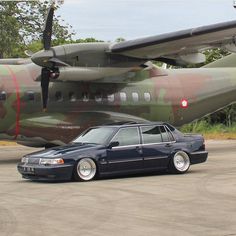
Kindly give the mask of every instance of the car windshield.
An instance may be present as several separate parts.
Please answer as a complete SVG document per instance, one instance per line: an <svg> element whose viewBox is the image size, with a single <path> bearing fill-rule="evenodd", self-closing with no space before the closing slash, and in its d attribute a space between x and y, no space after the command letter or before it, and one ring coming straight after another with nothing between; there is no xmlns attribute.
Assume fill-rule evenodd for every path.
<svg viewBox="0 0 236 236"><path fill-rule="evenodd" d="M88 130L83 133L78 137L74 140L73 139L73 143L83 143L81 144L87 143L100 144L105 145L107 141L114 131L115 129L111 127L96 127Z"/></svg>

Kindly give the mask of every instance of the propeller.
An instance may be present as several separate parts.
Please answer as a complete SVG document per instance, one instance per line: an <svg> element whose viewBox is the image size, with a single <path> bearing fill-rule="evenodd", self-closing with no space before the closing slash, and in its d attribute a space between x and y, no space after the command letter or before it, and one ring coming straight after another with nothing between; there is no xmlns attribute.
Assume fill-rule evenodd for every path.
<svg viewBox="0 0 236 236"><path fill-rule="evenodd" d="M46 51L51 49L51 48L52 28L54 12L55 7L53 3L49 8L48 12L44 28L43 33L43 42L44 50ZM51 76L51 69L53 69L54 68L42 67L41 74L41 85L42 99L43 111L46 111L47 107L48 98L48 94L49 84ZM54 67L54 65L51 66Z"/></svg>
<svg viewBox="0 0 236 236"><path fill-rule="evenodd" d="M52 32L53 18L54 14L55 6L56 5L52 4L49 9L48 12L44 28L43 33L43 40L44 50L49 50L51 48L51 44Z"/></svg>
<svg viewBox="0 0 236 236"><path fill-rule="evenodd" d="M36 53L31 56L31 60L36 64L42 67L41 72L41 85L42 99L42 103L43 111L47 110L48 97L49 85L50 79L54 79L58 78L60 74L59 69L60 66L69 66L68 64L62 61L56 57L56 50L51 47L52 35L52 29L55 6L53 2L48 11L44 28L43 33L42 43L43 43L44 50Z"/></svg>

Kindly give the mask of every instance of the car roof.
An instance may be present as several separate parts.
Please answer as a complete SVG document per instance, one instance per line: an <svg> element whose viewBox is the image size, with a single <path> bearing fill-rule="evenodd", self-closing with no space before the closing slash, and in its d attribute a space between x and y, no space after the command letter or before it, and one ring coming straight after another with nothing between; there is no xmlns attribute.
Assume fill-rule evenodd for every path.
<svg viewBox="0 0 236 236"><path fill-rule="evenodd" d="M174 128L173 126L165 122L159 122L161 121L157 122L134 122L131 121L127 122L118 122L97 126L95 127L112 127L119 128L123 127L121 128L128 127L133 127L145 125L165 125L170 126Z"/></svg>

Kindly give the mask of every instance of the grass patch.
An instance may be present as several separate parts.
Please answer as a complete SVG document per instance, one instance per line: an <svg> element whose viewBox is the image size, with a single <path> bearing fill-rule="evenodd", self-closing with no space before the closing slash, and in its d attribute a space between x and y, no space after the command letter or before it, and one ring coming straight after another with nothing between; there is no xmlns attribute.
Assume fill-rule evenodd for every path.
<svg viewBox="0 0 236 236"><path fill-rule="evenodd" d="M236 123L235 123L230 127L228 127L222 124L218 124L212 125L207 122L208 121L202 120L200 121L194 122L190 124L186 125L184 125L181 129L182 132L187 133L200 133L207 139L236 139Z"/></svg>

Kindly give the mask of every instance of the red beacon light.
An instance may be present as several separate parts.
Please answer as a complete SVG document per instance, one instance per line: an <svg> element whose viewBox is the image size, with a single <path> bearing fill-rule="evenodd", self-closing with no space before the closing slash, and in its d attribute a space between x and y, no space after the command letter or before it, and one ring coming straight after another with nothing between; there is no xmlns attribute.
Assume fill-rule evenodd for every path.
<svg viewBox="0 0 236 236"><path fill-rule="evenodd" d="M181 102L181 108L188 108L188 100L186 99L182 99Z"/></svg>

